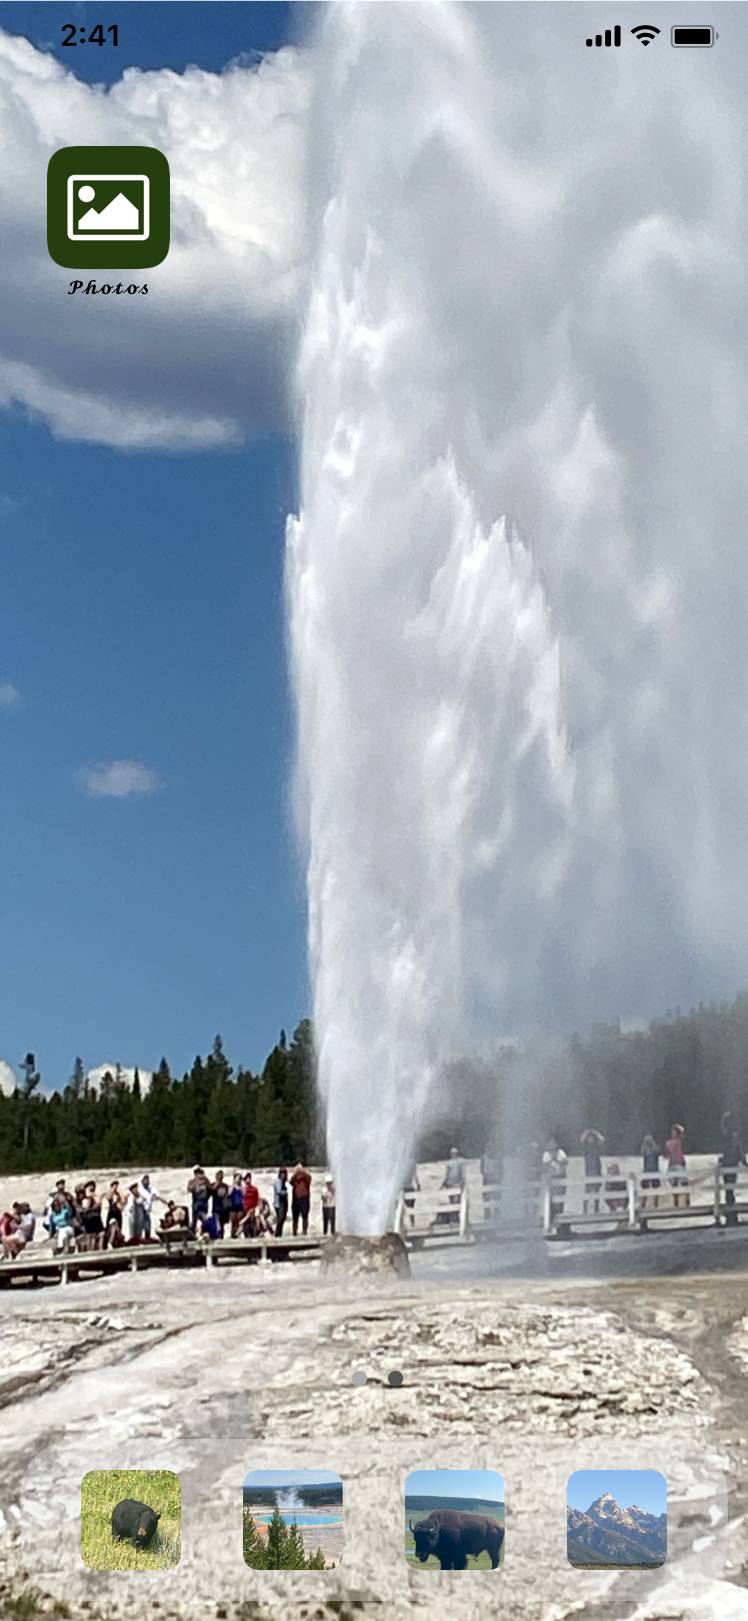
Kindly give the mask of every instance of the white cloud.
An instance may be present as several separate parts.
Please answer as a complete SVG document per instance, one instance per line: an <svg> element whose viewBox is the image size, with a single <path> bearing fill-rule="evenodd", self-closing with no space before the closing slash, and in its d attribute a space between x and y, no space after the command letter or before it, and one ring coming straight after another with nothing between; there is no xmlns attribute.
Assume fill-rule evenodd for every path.
<svg viewBox="0 0 748 1621"><path fill-rule="evenodd" d="M11 1096L18 1084L16 1075L12 1067L7 1061L0 1059L0 1094L7 1096Z"/></svg>
<svg viewBox="0 0 748 1621"><path fill-rule="evenodd" d="M11 682L0 683L0 709L9 709L18 705L20 701L20 694L17 688Z"/></svg>
<svg viewBox="0 0 748 1621"><path fill-rule="evenodd" d="M289 47L258 62L236 62L217 74L190 67L183 73L129 69L111 88L80 83L68 69L21 38L0 32L0 142L15 158L5 171L0 206L5 292L0 307L0 405L23 409L62 439L78 438L123 448L197 449L231 445L286 424L285 355L292 341L305 258L301 176L308 73L302 53ZM67 294L70 279L88 274L58 267L47 255L44 176L52 152L72 144L153 144L169 158L172 184L172 239L168 259L151 271L124 273L124 282L148 282L148 296ZM89 273L99 285L120 279L116 271Z"/></svg>
<svg viewBox="0 0 748 1621"><path fill-rule="evenodd" d="M118 1067L116 1063L104 1063L87 1071L87 1080L92 1085L98 1087L107 1073L116 1079L118 1074ZM135 1074L135 1067L119 1065L119 1079L126 1083L128 1087L132 1088ZM143 1095L148 1091L152 1080L152 1071L138 1066L141 1091Z"/></svg>
<svg viewBox="0 0 748 1621"><path fill-rule="evenodd" d="M102 797L121 798L148 795L157 791L164 785L156 772L139 761L126 759L100 763L92 767L83 768L78 774L78 781L84 792L91 797L98 798Z"/></svg>

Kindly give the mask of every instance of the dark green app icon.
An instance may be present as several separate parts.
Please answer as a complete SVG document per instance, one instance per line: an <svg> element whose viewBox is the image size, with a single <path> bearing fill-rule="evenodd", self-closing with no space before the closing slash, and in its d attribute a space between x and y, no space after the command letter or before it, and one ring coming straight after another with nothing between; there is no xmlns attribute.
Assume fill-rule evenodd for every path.
<svg viewBox="0 0 748 1621"><path fill-rule="evenodd" d="M67 147L54 153L47 168L47 237L49 253L57 264L69 268L102 269L136 269L155 266L163 261L168 252L170 236L170 178L168 162L161 152L151 147L132 146L126 147Z"/></svg>

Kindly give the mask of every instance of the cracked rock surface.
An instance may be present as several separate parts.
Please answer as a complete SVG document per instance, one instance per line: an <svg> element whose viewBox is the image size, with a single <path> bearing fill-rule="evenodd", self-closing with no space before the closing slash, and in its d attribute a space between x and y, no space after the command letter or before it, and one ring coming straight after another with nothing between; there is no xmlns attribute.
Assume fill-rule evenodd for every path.
<svg viewBox="0 0 748 1621"><path fill-rule="evenodd" d="M410 1621L497 1616L546 1621L582 1616L608 1621L748 1621L744 1397L744 1370L748 1363L748 1285L739 1278L661 1279L601 1284L438 1282L382 1278L326 1279L309 1265L139 1274L39 1291L5 1292L0 1340L0 1621L41 1612L79 1621L147 1616L149 1621L321 1621L358 1616ZM246 1569L241 1558L241 1485L250 1467L336 1468L344 1479L346 1536L343 1564L331 1573L258 1573ZM565 1482L576 1467L658 1467L669 1479L669 1560L659 1572L576 1573L565 1554ZM173 1572L110 1575L85 1571L79 1560L79 1485L88 1468L174 1468L183 1489L182 1563ZM410 1469L428 1466L497 1468L506 1478L506 1560L500 1573L411 1571L403 1559L403 1484ZM366 1386L351 1383L354 1369L367 1371ZM392 1369L404 1375L400 1388L387 1384ZM36 1609L18 1606L34 1588Z"/></svg>

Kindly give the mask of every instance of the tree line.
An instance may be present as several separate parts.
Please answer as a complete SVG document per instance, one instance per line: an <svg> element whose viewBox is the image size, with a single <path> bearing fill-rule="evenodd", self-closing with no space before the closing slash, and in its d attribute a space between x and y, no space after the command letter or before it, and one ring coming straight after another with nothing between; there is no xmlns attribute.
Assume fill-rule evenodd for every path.
<svg viewBox="0 0 748 1621"><path fill-rule="evenodd" d="M310 1020L302 1020L289 1043L283 1030L259 1075L241 1067L233 1069L218 1035L207 1058L197 1056L189 1072L174 1077L164 1057L146 1089L136 1069L132 1084L115 1069L94 1086L88 1081L82 1060L77 1057L69 1080L60 1091L45 1092L41 1074L30 1072L11 1096L0 1095L0 1170L6 1173L126 1165L218 1165L249 1167L255 1164L294 1163L300 1158L320 1159L325 1136L317 1113L313 1035Z"/></svg>
<svg viewBox="0 0 748 1621"><path fill-rule="evenodd" d="M277 1505L263 1537L252 1515L245 1511L243 1527L243 1550L245 1563L254 1568L280 1570L319 1569L324 1570L328 1568L322 1550L318 1547L313 1554L306 1555L302 1533L295 1520L286 1526Z"/></svg>
<svg viewBox="0 0 748 1621"><path fill-rule="evenodd" d="M555 1135L567 1152L576 1152L582 1131L592 1125L603 1133L611 1152L636 1153L646 1132L664 1143L674 1120L686 1124L687 1148L704 1152L718 1150L720 1113L731 1108L748 1147L748 990L729 1001L703 1003L688 1012L671 1011L642 1029L627 1029L612 1021L570 1038L504 1045L485 1058L456 1060L445 1071L415 1145L420 1160L443 1158L454 1142L470 1157L492 1147L504 1152ZM40 1074L30 1074L10 1097L0 1094L0 1172L15 1172L127 1165L217 1165L246 1167L326 1159L325 1124L316 1095L314 1042L311 1021L304 1019L288 1042L283 1031L259 1074L231 1065L217 1036L208 1058L197 1057L188 1073L176 1078L163 1058L147 1090L112 1071L93 1087L79 1058L62 1090L45 1092Z"/></svg>
<svg viewBox="0 0 748 1621"><path fill-rule="evenodd" d="M748 1149L748 990L731 1000L703 1002L689 1011L671 1010L642 1029L627 1029L618 1022L599 1023L583 1035L530 1041L520 1047L508 1043L486 1058L457 1061L448 1067L434 1102L429 1130L420 1142L421 1159L441 1157L454 1142L470 1157L494 1146L504 1153L535 1140L542 1145L553 1134L568 1154L578 1152L582 1131L593 1126L604 1134L609 1152L637 1154L645 1134L650 1132L661 1146L675 1121L686 1125L686 1151L711 1153L720 1150L720 1114L729 1108Z"/></svg>

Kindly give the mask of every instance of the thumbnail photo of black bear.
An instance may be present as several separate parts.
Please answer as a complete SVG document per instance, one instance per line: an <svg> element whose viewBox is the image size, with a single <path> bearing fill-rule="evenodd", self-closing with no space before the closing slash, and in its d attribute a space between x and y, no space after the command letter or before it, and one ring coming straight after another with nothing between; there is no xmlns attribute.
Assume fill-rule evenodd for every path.
<svg viewBox="0 0 748 1621"><path fill-rule="evenodd" d="M496 1570L503 1561L504 1549L505 1494L503 1477L497 1472L484 1470L424 1469L411 1472L405 1483L405 1557L413 1568L452 1570Z"/></svg>
<svg viewBox="0 0 748 1621"><path fill-rule="evenodd" d="M178 1477L171 1471L147 1470L97 1470L88 1472L81 1483L81 1559L88 1568L106 1571L133 1570L145 1571L172 1568L179 1563L181 1552L181 1489Z"/></svg>
<svg viewBox="0 0 748 1621"><path fill-rule="evenodd" d="M667 1484L663 1475L656 1470L579 1470L570 1477L567 1488L567 1553L570 1563L579 1568L653 1569L665 1563L667 1556Z"/></svg>

